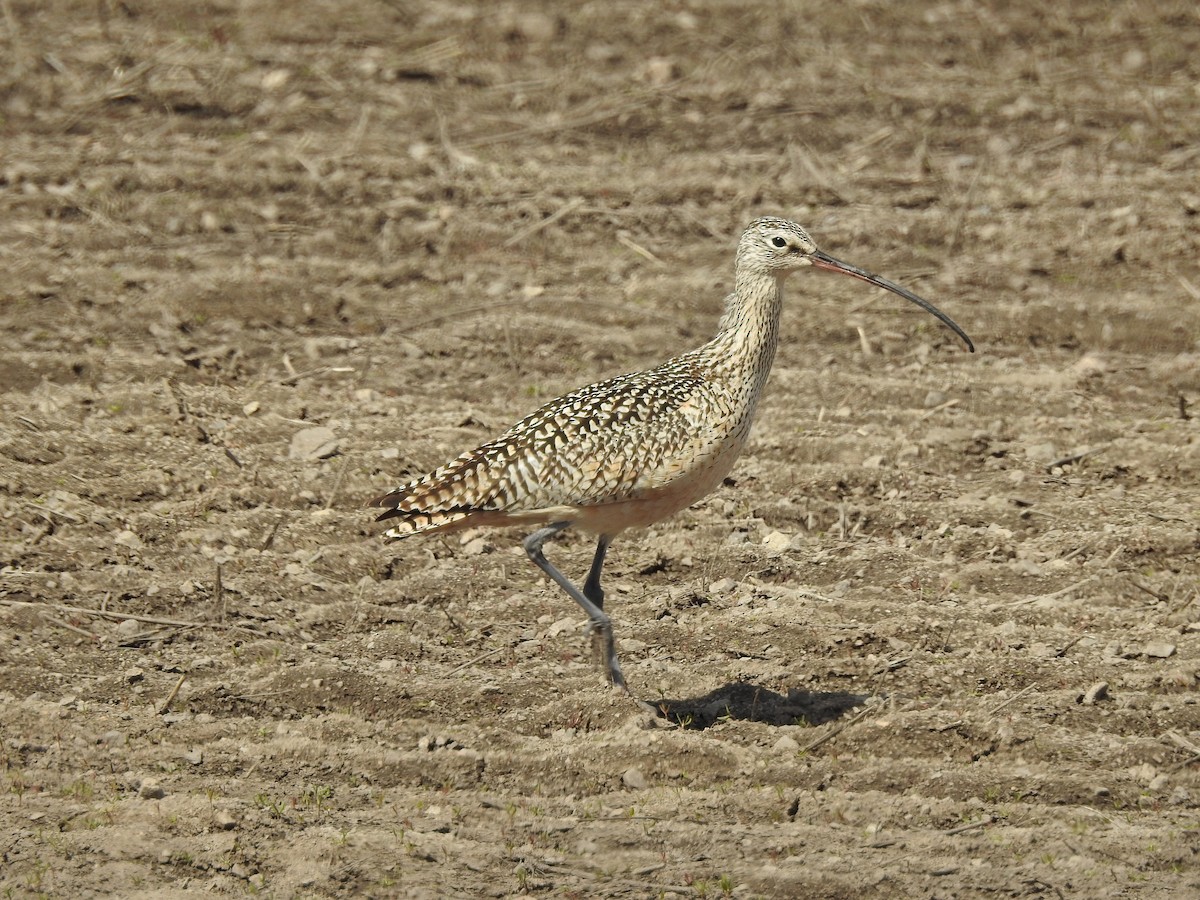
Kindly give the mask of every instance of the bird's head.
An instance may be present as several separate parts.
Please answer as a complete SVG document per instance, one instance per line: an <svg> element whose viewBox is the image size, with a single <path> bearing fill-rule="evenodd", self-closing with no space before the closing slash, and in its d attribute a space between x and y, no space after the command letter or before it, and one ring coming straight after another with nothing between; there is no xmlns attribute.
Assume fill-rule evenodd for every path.
<svg viewBox="0 0 1200 900"><path fill-rule="evenodd" d="M784 277L791 271L811 264L811 254L817 251L816 244L802 227L791 221L766 216L753 221L743 234L738 250L738 261L740 265L747 265L766 270L778 277Z"/></svg>
<svg viewBox="0 0 1200 900"><path fill-rule="evenodd" d="M892 292L914 303L937 318L961 338L972 353L975 348L969 337L951 318L927 301L892 281L837 259L821 251L803 228L792 221L771 217L765 217L754 220L744 232L738 247L737 266L740 274L769 274L780 280L796 269L809 267L851 276Z"/></svg>

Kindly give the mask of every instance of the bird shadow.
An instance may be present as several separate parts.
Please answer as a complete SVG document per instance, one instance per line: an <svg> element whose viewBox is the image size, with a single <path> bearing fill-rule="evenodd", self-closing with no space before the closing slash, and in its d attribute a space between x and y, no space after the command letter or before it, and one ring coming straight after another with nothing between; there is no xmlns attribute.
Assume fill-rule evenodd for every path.
<svg viewBox="0 0 1200 900"><path fill-rule="evenodd" d="M702 696L681 699L661 698L652 704L664 718L684 728L704 730L719 722L735 720L759 722L773 726L794 725L816 726L839 719L869 699L870 695L841 692L816 692L789 690L783 694L749 682L731 682Z"/></svg>

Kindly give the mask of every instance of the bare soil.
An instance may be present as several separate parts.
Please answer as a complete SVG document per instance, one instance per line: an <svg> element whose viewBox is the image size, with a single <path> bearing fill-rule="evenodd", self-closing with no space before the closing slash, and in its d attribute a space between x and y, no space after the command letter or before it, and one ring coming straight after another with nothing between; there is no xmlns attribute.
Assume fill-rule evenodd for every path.
<svg viewBox="0 0 1200 900"><path fill-rule="evenodd" d="M1200 19L1194 2L1062 3L406 2L3 2L0 12L0 880L3 896L748 897L1188 897L1200 895L1200 402ZM603 684L574 606L526 560L511 529L384 543L366 500L492 436L548 398L593 380L648 366L708 338L731 282L733 245L743 225L763 213L801 220L826 251L894 279L938 303L973 335L977 355L909 304L847 278L793 276L776 368L749 448L725 487L684 515L613 545L607 584L630 686L669 714L657 723ZM568 534L548 552L573 577L586 572L592 540Z"/></svg>

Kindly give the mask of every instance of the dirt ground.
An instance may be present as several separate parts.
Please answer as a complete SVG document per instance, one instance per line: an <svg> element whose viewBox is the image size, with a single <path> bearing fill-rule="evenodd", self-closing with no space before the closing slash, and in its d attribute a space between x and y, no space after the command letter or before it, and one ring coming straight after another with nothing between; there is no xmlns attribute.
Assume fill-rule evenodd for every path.
<svg viewBox="0 0 1200 900"><path fill-rule="evenodd" d="M1190 0L1113 3L851 2L242 2L2 0L0 14L0 879L3 896L744 897L1192 897L1200 890L1200 113L1200 14ZM574 606L525 559L512 529L385 543L365 501L496 434L547 399L585 383L650 365L708 339L732 281L733 248L742 226L764 213L797 218L829 253L888 276L936 302L976 339L975 356L914 306L853 280L805 272L791 278L780 351L750 446L724 488L682 516L614 543L606 581L630 687L669 714L658 723L604 685ZM573 578L587 571L592 539L568 534L547 552Z"/></svg>

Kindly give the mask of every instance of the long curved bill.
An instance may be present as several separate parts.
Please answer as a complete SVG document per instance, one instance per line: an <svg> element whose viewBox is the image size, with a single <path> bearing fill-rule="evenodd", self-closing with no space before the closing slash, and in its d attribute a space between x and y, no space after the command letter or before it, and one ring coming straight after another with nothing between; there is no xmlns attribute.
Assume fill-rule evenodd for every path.
<svg viewBox="0 0 1200 900"><path fill-rule="evenodd" d="M830 256L818 249L808 255L812 265L816 268L851 276L892 292L912 302L934 316L953 331L963 340L970 352L975 352L974 344L962 328L947 315L922 298L891 281Z"/></svg>

